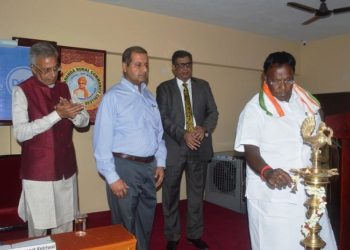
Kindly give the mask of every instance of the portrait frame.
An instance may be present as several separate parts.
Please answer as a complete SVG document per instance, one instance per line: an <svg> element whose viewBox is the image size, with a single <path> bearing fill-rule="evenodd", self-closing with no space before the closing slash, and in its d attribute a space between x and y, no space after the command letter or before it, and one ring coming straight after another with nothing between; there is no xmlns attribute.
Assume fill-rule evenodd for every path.
<svg viewBox="0 0 350 250"><path fill-rule="evenodd" d="M100 50L63 46L58 46L60 55L61 75L61 81L65 81L70 90L73 101L78 102L84 105L90 116L90 124L94 124L98 107L101 101L106 88L106 51Z"/></svg>

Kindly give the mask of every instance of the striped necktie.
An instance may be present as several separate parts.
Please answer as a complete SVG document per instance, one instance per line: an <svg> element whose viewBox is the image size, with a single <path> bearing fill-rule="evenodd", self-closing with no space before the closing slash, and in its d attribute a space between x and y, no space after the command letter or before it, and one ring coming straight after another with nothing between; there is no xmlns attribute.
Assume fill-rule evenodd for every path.
<svg viewBox="0 0 350 250"><path fill-rule="evenodd" d="M188 84L187 83L183 83L184 102L185 104L185 116L186 128L188 132L192 132L194 129L193 117L191 103L188 88Z"/></svg>

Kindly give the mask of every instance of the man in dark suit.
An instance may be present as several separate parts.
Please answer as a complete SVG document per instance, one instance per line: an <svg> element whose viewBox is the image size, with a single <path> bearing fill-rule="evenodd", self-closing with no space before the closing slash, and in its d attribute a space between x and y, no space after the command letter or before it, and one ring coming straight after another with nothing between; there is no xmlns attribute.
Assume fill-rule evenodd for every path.
<svg viewBox="0 0 350 250"><path fill-rule="evenodd" d="M201 238L204 226L203 219L203 194L206 178L207 165L213 154L211 133L217 123L218 117L218 113L216 104L208 82L197 78L192 77L192 55L186 51L179 50L174 53L172 57L172 68L175 78L164 82L159 85L157 89L157 100L160 111L164 129L164 137L168 153L166 164L165 176L162 188L162 196L164 219L164 230L165 236L168 241L167 245L167 249L176 249L178 243L181 235L180 219L178 206L179 204L180 186L183 170L185 170L186 176L188 202L186 232L187 240L199 249L208 249L208 246Z"/></svg>

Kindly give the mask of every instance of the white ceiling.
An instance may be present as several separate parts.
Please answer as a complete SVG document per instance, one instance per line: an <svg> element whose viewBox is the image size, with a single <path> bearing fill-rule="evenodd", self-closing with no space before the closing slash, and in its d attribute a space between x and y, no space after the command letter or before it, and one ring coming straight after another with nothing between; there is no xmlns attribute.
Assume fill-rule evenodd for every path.
<svg viewBox="0 0 350 250"><path fill-rule="evenodd" d="M306 26L300 25L305 21L311 18L313 14L298 10L287 6L286 3L292 1L318 9L320 4L320 0L217 0L91 0L93 1L116 5L124 7L152 12L164 15L177 17L232 28L238 30L246 31L283 39L295 41L309 41L343 34L350 33L350 12L331 16L317 21ZM327 5L330 10L350 6L350 0L327 0Z"/></svg>

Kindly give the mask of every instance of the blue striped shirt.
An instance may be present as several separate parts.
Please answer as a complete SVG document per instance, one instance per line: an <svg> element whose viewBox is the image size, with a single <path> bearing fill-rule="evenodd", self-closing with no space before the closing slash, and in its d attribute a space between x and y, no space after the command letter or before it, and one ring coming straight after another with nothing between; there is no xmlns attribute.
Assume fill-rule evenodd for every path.
<svg viewBox="0 0 350 250"><path fill-rule="evenodd" d="M110 184L118 180L119 176L115 169L113 152L117 152L132 155L143 157L155 155L157 166L165 167L166 153L165 141L162 139L163 133L163 129L160 114L156 100L152 93L147 89L145 83L141 83L141 92L139 92L138 87L122 77L121 81L110 89L104 96L98 110L96 118L93 139L94 154L96 161L98 171L105 177L106 181Z"/></svg>

